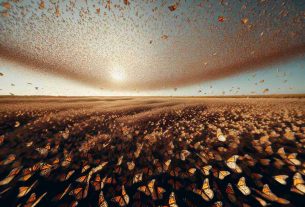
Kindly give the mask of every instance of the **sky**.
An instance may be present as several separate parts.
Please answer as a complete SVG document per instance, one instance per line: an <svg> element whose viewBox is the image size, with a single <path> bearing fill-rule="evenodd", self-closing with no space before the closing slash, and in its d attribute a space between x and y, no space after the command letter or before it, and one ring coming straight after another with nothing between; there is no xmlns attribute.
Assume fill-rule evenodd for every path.
<svg viewBox="0 0 305 207"><path fill-rule="evenodd" d="M41 95L64 96L214 96L237 95L259 95L282 94L305 94L305 60L304 56L300 56L291 60L263 68L257 71L247 72L222 79L214 81L210 81L182 87L151 90L130 91L112 90L105 88L97 88L80 82L67 79L58 76L25 69L21 66L0 59L0 73L4 74L0 78L0 95ZM124 80L113 78L113 84L115 84Z"/></svg>
<svg viewBox="0 0 305 207"><path fill-rule="evenodd" d="M220 0L211 1L207 0L145 0L141 1L129 0L43 0L33 1L29 0L13 1L0 0L0 72L4 74L0 80L0 94L33 95L178 95L188 96L199 95L218 95L276 93L304 93L304 85L300 77L305 77L303 68L305 49L305 2L297 0L281 0L277 1L261 0L242 0L238 1ZM265 82L255 83L261 80Z"/></svg>

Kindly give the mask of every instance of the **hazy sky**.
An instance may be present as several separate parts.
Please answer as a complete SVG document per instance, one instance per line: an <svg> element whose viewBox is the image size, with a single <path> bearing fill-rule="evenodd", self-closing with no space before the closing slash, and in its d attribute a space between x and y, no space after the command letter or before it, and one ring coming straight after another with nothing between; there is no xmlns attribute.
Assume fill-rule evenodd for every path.
<svg viewBox="0 0 305 207"><path fill-rule="evenodd" d="M4 75L0 77L0 95L8 95L12 93L16 95L35 95L90 96L115 96L119 95L126 96L134 95L145 96L193 96L216 95L226 95L263 94L264 90L268 89L265 94L282 94L305 93L305 60L304 56L300 56L287 62L267 67L257 71L245 73L215 81L205 82L185 87L171 88L161 90L141 91L117 91L98 88L62 78L58 76L43 73L35 72L31 70L24 69L23 66L19 66L0 59L0 72ZM113 84L119 84L122 80L113 78Z"/></svg>
<svg viewBox="0 0 305 207"><path fill-rule="evenodd" d="M297 82L304 74L303 70L298 68L303 58L296 60L292 58L305 53L305 1L295 0L242 0L238 1L220 0L141 0L137 1L109 0L38 0L8 1L0 0L0 56L3 60L8 60L22 66L13 66L3 62L1 69L5 75L1 79L2 94L14 93L18 94L89 95L103 95L134 94L127 91L139 91L139 95L190 95L206 94L236 93L236 87L240 87L239 93L260 92L268 87L271 92L299 92L303 90L302 81ZM278 77L270 63L290 58L291 63L278 65L287 75L287 83L283 83L282 77ZM261 71L255 78L251 77L255 70L270 70L269 72ZM39 75L43 71L61 78ZM264 83L254 84L261 79L266 79ZM25 85L21 81L34 83ZM236 76L245 72L250 74Z"/></svg>

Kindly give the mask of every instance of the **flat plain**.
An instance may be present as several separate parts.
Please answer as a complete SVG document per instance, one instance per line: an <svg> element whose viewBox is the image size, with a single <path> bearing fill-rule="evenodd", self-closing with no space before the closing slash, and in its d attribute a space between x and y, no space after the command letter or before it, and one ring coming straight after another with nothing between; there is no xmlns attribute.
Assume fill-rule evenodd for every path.
<svg viewBox="0 0 305 207"><path fill-rule="evenodd" d="M1 206L127 206L244 206L302 206L305 201L305 186L303 178L305 174L305 97L295 97L277 97L226 98L166 97L0 97L0 198Z"/></svg>

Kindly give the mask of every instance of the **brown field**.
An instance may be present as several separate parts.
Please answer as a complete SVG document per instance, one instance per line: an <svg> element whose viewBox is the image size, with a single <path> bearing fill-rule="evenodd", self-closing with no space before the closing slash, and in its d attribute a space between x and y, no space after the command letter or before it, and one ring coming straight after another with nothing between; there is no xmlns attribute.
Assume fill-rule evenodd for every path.
<svg viewBox="0 0 305 207"><path fill-rule="evenodd" d="M0 97L0 206L85 206L167 206L171 207L182 206L303 206L305 201L305 185L303 179L305 175L305 101L303 94L293 96L272 96L268 98L254 97L246 98L238 97L218 98L214 97L204 98L189 97L185 98L171 97L24 97Z"/></svg>

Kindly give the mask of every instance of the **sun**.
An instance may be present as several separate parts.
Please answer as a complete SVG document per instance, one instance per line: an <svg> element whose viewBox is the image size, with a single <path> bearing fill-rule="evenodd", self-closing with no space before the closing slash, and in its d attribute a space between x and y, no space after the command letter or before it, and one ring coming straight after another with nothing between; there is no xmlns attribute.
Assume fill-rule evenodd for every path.
<svg viewBox="0 0 305 207"><path fill-rule="evenodd" d="M113 69L110 70L110 74L113 80L117 82L121 82L125 80L126 76L124 68L121 66L117 65L111 68Z"/></svg>

